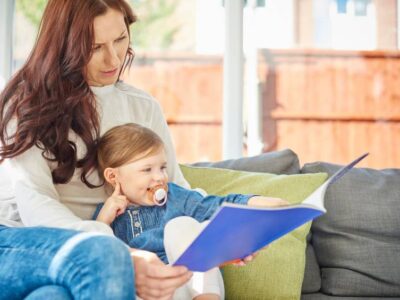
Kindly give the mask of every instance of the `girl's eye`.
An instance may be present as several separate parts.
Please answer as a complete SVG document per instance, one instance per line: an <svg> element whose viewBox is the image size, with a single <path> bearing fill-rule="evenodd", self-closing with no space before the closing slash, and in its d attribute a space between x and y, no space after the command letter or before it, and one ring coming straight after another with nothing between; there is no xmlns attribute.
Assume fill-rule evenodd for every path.
<svg viewBox="0 0 400 300"><path fill-rule="evenodd" d="M99 50L101 47L100 45L97 45L93 47L92 50L95 51Z"/></svg>
<svg viewBox="0 0 400 300"><path fill-rule="evenodd" d="M166 170L167 168L167 166L163 166L162 165L161 170Z"/></svg>
<svg viewBox="0 0 400 300"><path fill-rule="evenodd" d="M151 170L151 168L147 168L142 170L144 172L150 172Z"/></svg>

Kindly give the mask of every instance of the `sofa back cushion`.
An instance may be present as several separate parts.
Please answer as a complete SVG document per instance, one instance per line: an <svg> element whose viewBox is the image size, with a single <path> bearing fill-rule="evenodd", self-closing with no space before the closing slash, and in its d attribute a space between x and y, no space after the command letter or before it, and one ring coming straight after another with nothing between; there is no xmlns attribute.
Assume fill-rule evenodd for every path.
<svg viewBox="0 0 400 300"><path fill-rule="evenodd" d="M300 174L300 168L298 156L290 149L284 149L284 150L269 152L261 154L256 156L250 157L246 157L235 159L227 160L216 162L202 162L193 164L192 166L205 167L210 167L243 171L256 172L264 172L276 174Z"/></svg>
<svg viewBox="0 0 400 300"><path fill-rule="evenodd" d="M306 294L315 293L319 292L321 288L321 280L320 269L316 257L315 251L313 246L311 243L312 234L310 231L307 237L306 258L306 265L305 269L303 282L302 287L302 294Z"/></svg>
<svg viewBox="0 0 400 300"><path fill-rule="evenodd" d="M306 237L310 227L310 222L274 242L265 250L261 250L255 260L244 267L226 266L223 271L227 299L299 299L300 295L305 265L305 259ZM199 187L211 194L224 195L230 193L255 194L283 198L292 203L299 203L324 182L327 177L327 174L309 174L279 175L257 172L247 172L214 168L205 168L181 166L184 175L193 188ZM235 231L235 226L240 227L239 222L231 228Z"/></svg>
<svg viewBox="0 0 400 300"><path fill-rule="evenodd" d="M400 169L377 170L361 168L352 170L328 189L325 199L327 213L313 222L312 229L312 241L322 274L322 292L327 294L341 296L377 296L400 297ZM338 170L341 166L325 163L314 163L305 165L302 169L302 173L326 172L331 175Z"/></svg>

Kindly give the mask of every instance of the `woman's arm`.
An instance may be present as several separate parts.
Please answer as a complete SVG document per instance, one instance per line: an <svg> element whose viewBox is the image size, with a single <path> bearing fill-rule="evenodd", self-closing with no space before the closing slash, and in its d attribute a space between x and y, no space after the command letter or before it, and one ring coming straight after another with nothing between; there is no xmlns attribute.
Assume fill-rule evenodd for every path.
<svg viewBox="0 0 400 300"><path fill-rule="evenodd" d="M113 234L111 228L105 224L100 222L83 220L78 217L70 210L65 205L60 202L60 197L52 181L51 171L46 159L42 157L41 151L38 147L33 147L17 157L4 161L8 173L12 179L18 211L22 221L25 226L40 226L64 228L87 231L93 231L111 235Z"/></svg>
<svg viewBox="0 0 400 300"><path fill-rule="evenodd" d="M189 184L184 177L179 167L177 162L175 150L169 130L168 126L161 108L158 102L154 100L155 106L153 110L151 124L151 129L157 133L161 138L164 142L167 154L168 166L168 172L169 180L177 184L186 188L190 188Z"/></svg>

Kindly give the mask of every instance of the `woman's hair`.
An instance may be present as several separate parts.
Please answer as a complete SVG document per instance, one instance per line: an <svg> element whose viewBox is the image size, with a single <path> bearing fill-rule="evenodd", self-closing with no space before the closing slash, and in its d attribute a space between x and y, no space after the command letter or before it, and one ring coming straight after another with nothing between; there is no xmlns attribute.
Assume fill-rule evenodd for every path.
<svg viewBox="0 0 400 300"><path fill-rule="evenodd" d="M92 163L92 168L97 168L100 178L104 179L104 170L107 168L117 168L127 163L142 159L154 154L163 149L164 145L160 137L153 131L140 125L132 123L128 123L126 124L114 127L106 132L98 141L96 149L97 155L94 155L95 158Z"/></svg>
<svg viewBox="0 0 400 300"><path fill-rule="evenodd" d="M96 108L95 97L90 88L85 77L85 69L91 57L94 40L94 33L93 24L95 17L105 14L109 8L120 11L123 15L126 26L129 33L129 25L136 21L136 17L130 7L125 0L49 0L44 13L35 45L25 64L13 77L0 95L0 140L1 144L0 153L0 162L7 158L16 157L35 145L42 150L42 156L46 159L57 163L56 167L52 172L53 183L65 183L70 180L76 168L82 168L81 180L88 186L93 187L86 179L89 169L86 163L94 146L94 142L99 135L99 118ZM74 131L83 141L87 150L85 157L78 161L76 143L68 138L70 130ZM122 70L132 63L133 51L129 46Z"/></svg>

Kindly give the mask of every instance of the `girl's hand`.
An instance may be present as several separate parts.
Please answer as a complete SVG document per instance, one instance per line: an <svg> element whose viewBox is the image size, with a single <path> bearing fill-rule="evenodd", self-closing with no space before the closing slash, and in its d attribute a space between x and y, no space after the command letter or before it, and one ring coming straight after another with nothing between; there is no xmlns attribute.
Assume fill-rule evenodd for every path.
<svg viewBox="0 0 400 300"><path fill-rule="evenodd" d="M96 219L98 221L105 223L109 225L115 220L115 218L124 213L128 204L127 196L122 195L120 186L119 182L116 182L115 189L113 193L105 202Z"/></svg>
<svg viewBox="0 0 400 300"><path fill-rule="evenodd" d="M254 196L249 199L248 204L249 206L262 207L276 207L287 206L291 204L287 201L279 198L270 197L258 196Z"/></svg>

